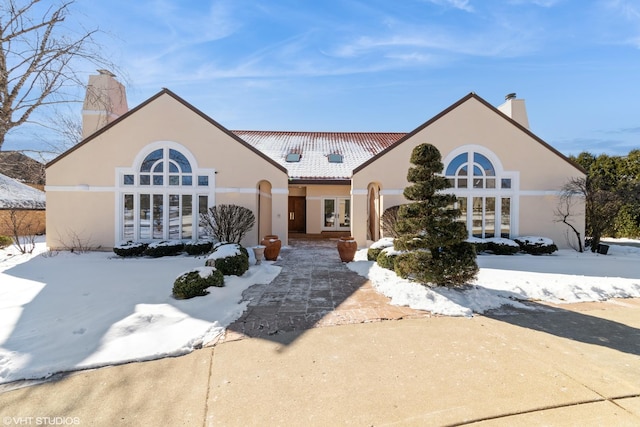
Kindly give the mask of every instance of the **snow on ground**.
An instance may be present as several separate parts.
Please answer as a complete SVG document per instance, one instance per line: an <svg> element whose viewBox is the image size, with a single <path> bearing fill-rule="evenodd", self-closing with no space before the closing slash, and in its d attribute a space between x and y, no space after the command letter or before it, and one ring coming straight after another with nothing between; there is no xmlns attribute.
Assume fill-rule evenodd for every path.
<svg viewBox="0 0 640 427"><path fill-rule="evenodd" d="M241 277L226 276L224 288L210 288L210 295L186 300L176 300L171 296L173 280L184 272L204 265L206 257L179 256L175 257L122 259L112 253L96 252L79 254L47 252L43 242L39 242L33 255L21 255L12 247L0 251L0 383L23 379L46 378L54 373L183 354L217 339L228 325L241 315L248 303L240 301L242 292L253 284L270 283L281 270L267 261L257 266L252 261L250 270ZM563 250L548 256L515 255L511 256L481 255L477 258L480 270L477 280L464 290L432 289L404 280L366 260L366 250L359 250L355 261L347 264L349 268L370 279L377 290L391 298L393 304L404 305L450 316L468 316L508 304L529 308L520 301L548 301L556 303L603 300L616 297L640 297L640 249L627 242L623 245L613 242L607 256Z"/></svg>
<svg viewBox="0 0 640 427"><path fill-rule="evenodd" d="M373 262L366 260L366 249L359 250L354 261L347 266L361 275L370 279L375 289L390 298L392 304L425 310L438 314L453 316L470 316L474 313L481 313L506 305L531 309L531 304L524 305L521 301L545 301L555 303L565 303L607 300L611 298L621 298L640 297L640 246L620 245L607 241L611 245L607 256L589 252L581 253L571 250L561 250L551 255L534 256L522 254L512 255L500 255L480 254L477 259L480 270L476 280L468 286L461 289L431 288L397 277L394 272L382 268ZM634 245L639 242L625 241Z"/></svg>
<svg viewBox="0 0 640 427"><path fill-rule="evenodd" d="M226 327L242 314L248 303L240 303L242 292L251 285L271 282L281 270L268 261L252 266L243 276L225 276L225 287L211 288L208 295L187 300L176 300L171 296L173 281L182 273L205 264L206 257L179 256L175 257L122 259L112 253L96 252L79 254L63 252L57 254L45 252L44 243L38 243L34 256L19 255L14 247L0 250L0 384L20 379L44 378L58 372L185 354L220 337Z"/></svg>

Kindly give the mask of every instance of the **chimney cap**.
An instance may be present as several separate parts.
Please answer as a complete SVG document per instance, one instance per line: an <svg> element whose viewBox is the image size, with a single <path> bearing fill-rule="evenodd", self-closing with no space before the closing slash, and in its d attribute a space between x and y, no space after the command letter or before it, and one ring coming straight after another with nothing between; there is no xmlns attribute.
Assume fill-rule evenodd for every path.
<svg viewBox="0 0 640 427"><path fill-rule="evenodd" d="M117 76L110 71L105 69L97 69L98 73L102 75L106 75L111 77L115 77Z"/></svg>
<svg viewBox="0 0 640 427"><path fill-rule="evenodd" d="M516 93L514 92L512 93L510 93L505 96L505 100L509 100L517 98L516 97Z"/></svg>

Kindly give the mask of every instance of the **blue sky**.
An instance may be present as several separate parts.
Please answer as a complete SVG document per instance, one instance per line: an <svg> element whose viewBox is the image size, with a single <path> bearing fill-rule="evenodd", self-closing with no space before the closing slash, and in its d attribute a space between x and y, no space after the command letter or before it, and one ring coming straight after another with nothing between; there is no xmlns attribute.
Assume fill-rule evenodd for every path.
<svg viewBox="0 0 640 427"><path fill-rule="evenodd" d="M175 0L113 0L106 2L80 0L73 11L86 27L99 26L104 33L105 54L121 67L128 86L129 107L134 107L166 86L229 129L332 131L410 131L472 91L497 107L511 91L526 100L532 131L566 155L583 151L623 155L640 144L640 0L324 0L320 1L264 0L181 1Z"/></svg>

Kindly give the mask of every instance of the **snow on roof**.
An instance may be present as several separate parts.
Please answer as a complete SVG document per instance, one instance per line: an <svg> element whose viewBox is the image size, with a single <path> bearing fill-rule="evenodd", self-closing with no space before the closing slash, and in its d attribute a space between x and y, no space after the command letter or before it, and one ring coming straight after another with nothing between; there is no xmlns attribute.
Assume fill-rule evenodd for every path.
<svg viewBox="0 0 640 427"><path fill-rule="evenodd" d="M45 209L45 193L15 180L4 175L0 174L0 209Z"/></svg>
<svg viewBox="0 0 640 427"><path fill-rule="evenodd" d="M287 169L290 178L301 180L349 180L352 176L352 172L355 168L390 146L406 135L405 133L375 133L353 132L302 132L280 131L234 131L233 133L268 156ZM343 163L329 163L328 154L341 154L343 158ZM286 162L286 156L291 153L300 153L301 157L299 162Z"/></svg>

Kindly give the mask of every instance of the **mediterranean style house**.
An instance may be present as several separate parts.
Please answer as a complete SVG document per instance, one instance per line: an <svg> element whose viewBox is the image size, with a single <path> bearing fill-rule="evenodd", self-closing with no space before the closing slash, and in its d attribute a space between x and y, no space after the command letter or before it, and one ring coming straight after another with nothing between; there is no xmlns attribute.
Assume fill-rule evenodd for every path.
<svg viewBox="0 0 640 427"><path fill-rule="evenodd" d="M352 235L361 247L382 237L380 217L387 208L407 202L403 196L411 152L417 144L431 143L441 151L444 167L443 174L450 180L470 236L482 238L533 235L552 238L560 248L569 246L574 236L567 233L568 227L556 220L560 189L569 179L586 177L583 170L530 131L524 100L508 95L505 103L497 108L472 92L409 133L230 131L166 88L129 111L124 88L107 70L97 75L91 76L83 110L83 141L46 165L47 241L49 248L65 247L65 239L73 239L106 250L121 242L179 239L190 240L204 237L197 218L215 204L235 204L251 209L256 217L256 225L242 242L247 246L256 245L264 235L277 234L286 245L289 235ZM584 236L584 203L571 206L571 222Z"/></svg>

